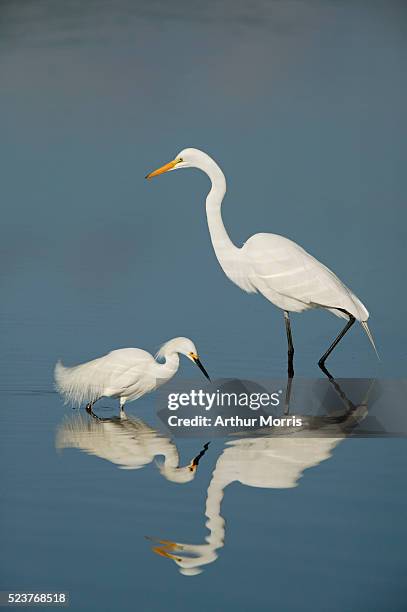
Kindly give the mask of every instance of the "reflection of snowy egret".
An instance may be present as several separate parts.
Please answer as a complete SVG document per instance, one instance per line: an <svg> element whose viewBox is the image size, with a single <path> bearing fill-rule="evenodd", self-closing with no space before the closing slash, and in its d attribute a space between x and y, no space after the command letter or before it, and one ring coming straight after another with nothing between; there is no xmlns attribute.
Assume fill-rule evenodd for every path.
<svg viewBox="0 0 407 612"><path fill-rule="evenodd" d="M200 150L189 148L180 152L173 161L148 174L147 179L169 171L188 167L197 168L206 173L211 181L211 189L206 200L206 210L209 229L214 251L221 266L228 278L246 292L259 293L284 311L288 345L288 374L292 377L294 373L293 364L294 350L290 325L289 312L300 312L314 308L324 308L339 317L347 319L347 324L318 362L323 369L325 360L357 319L361 324L374 347L374 343L367 322L369 314L366 308L353 292L340 281L334 273L294 242L280 235L262 233L251 236L240 249L231 241L223 224L221 213L221 206L226 190L226 182L224 174L214 160Z"/></svg>
<svg viewBox="0 0 407 612"><path fill-rule="evenodd" d="M117 465L122 469L139 469L149 464L158 456L164 457L164 461L157 464L162 475L168 480L179 483L185 483L190 481L194 478L199 461L206 450L207 446L184 467L179 467L179 455L176 445L166 436L161 434L141 420L129 417L123 413L121 418L108 419L88 418L78 415L63 422L58 429L56 437L56 447L60 449L69 448L77 448L91 455L99 457Z"/></svg>
<svg viewBox="0 0 407 612"><path fill-rule="evenodd" d="M156 357L165 361L158 363L151 354L141 349L135 348L126 348L112 351L106 355L88 362L72 367L65 367L60 361L55 366L55 380L57 389L68 403L79 405L86 401L88 411L91 411L92 405L102 397L108 397L119 398L121 411L126 401L134 400L156 389L171 379L177 371L179 366L179 354L183 354L194 362L209 380L209 377L199 358L194 343L188 338L178 337L166 342L157 353Z"/></svg>

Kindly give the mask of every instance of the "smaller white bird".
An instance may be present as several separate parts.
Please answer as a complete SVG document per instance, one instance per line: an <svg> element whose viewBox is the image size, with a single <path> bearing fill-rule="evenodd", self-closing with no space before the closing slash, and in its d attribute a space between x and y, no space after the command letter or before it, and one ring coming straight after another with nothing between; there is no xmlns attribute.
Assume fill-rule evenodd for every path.
<svg viewBox="0 0 407 612"><path fill-rule="evenodd" d="M205 454L209 446L209 442L204 445L202 450L186 466L181 466L178 448L170 438L150 426L140 419L126 416L123 410L121 417L105 418L100 418L95 415L90 419L79 414L65 420L58 428L55 441L57 449L76 448L88 454L108 461L124 470L136 470L144 467L155 461L157 467L162 475L167 481L182 484L190 482L194 479L201 459ZM157 456L164 458L161 462L156 461Z"/></svg>
<svg viewBox="0 0 407 612"><path fill-rule="evenodd" d="M146 351L136 348L125 348L112 351L101 357L88 362L71 367L65 367L59 360L55 367L54 374L56 388L63 397L66 403L79 406L86 402L86 410L91 414L93 404L102 397L118 398L120 402L120 411L122 415L125 403L139 398L163 385L175 375L179 367L179 354L185 355L197 365L209 381L209 376L199 358L195 345L190 339L183 337L177 337L165 343L156 354L156 358ZM161 358L162 364L156 360Z"/></svg>

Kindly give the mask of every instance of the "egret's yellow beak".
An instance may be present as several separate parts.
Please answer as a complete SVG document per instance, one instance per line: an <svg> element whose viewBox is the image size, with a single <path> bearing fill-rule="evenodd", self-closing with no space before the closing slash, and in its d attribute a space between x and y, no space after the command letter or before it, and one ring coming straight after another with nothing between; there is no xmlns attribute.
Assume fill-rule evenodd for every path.
<svg viewBox="0 0 407 612"><path fill-rule="evenodd" d="M161 174L169 171L174 169L176 165L182 161L182 159L178 158L166 164L150 173L144 178L149 179L150 179Z"/></svg>
<svg viewBox="0 0 407 612"><path fill-rule="evenodd" d="M153 546L152 551L157 554L164 557L169 558L175 561L182 562L182 558L176 556L170 553L166 550L165 546L161 546L163 547L154 547Z"/></svg>
<svg viewBox="0 0 407 612"><path fill-rule="evenodd" d="M151 538L147 536L147 539L157 543L159 545L152 547L153 552L157 554L174 560L180 562L183 560L179 557L167 551L171 550L176 551L183 550L183 546L174 542L169 541L165 540L156 540L155 538Z"/></svg>

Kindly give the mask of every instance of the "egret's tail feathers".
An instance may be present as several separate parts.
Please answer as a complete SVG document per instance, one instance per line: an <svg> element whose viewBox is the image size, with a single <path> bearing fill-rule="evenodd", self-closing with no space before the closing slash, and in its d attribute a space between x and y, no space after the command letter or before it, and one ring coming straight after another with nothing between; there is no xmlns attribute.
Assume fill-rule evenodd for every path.
<svg viewBox="0 0 407 612"><path fill-rule="evenodd" d="M55 366L54 375L55 385L57 390L63 397L66 404L79 406L85 403L93 402L100 398L103 394L103 390L100 385L96 383L93 375L98 359L87 363L72 367L65 367L59 360Z"/></svg>
<svg viewBox="0 0 407 612"><path fill-rule="evenodd" d="M367 321L361 321L361 324L366 334L374 349L378 359L380 360L380 358L377 350L375 344L373 337L367 323Z"/></svg>
<svg viewBox="0 0 407 612"><path fill-rule="evenodd" d="M76 448L85 449L90 453L92 449L92 442L97 443L99 440L102 444L102 436L97 434L103 433L102 423L93 419L88 419L79 414L74 420L66 420L58 429L55 441L55 445L58 450L66 448Z"/></svg>

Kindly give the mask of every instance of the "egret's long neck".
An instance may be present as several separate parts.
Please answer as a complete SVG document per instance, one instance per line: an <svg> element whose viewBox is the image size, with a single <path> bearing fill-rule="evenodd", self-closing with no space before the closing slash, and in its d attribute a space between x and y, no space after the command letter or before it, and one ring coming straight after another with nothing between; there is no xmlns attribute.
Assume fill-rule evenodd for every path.
<svg viewBox="0 0 407 612"><path fill-rule="evenodd" d="M216 256L220 264L225 271L225 266L228 268L227 263L230 258L235 258L240 251L233 243L229 237L222 220L221 209L222 202L226 191L226 180L222 170L211 158L205 165L204 170L210 178L212 184L211 189L206 199L206 211L209 230L211 239Z"/></svg>
<svg viewBox="0 0 407 612"><path fill-rule="evenodd" d="M164 363L156 363L157 369L157 377L161 382L161 384L170 379L174 376L177 371L179 367L179 357L178 353L172 351L164 355L165 360Z"/></svg>
<svg viewBox="0 0 407 612"><path fill-rule="evenodd" d="M164 469L175 469L179 467L179 455L176 447L168 438L163 438L159 450L159 454L164 457ZM165 475L165 470L164 471L164 477Z"/></svg>
<svg viewBox="0 0 407 612"><path fill-rule="evenodd" d="M206 512L205 512L207 519L206 526L210 532L206 539L207 542L212 546L214 550L223 546L225 531L225 522L220 513L221 511L221 504L224 494L224 489L229 483L223 476L216 473L216 467L212 479L207 490Z"/></svg>
<svg viewBox="0 0 407 612"><path fill-rule="evenodd" d="M160 546L153 548L154 552L172 559L179 565L182 573L192 574L202 572L202 566L212 563L218 558L217 550L223 547L225 535L225 522L220 513L221 509L221 504L224 494L224 490L227 485L235 479L227 472L225 474L218 460L207 491L207 498L205 512L207 519L206 526L210 533L205 537L206 544L194 544L163 541L159 541Z"/></svg>

